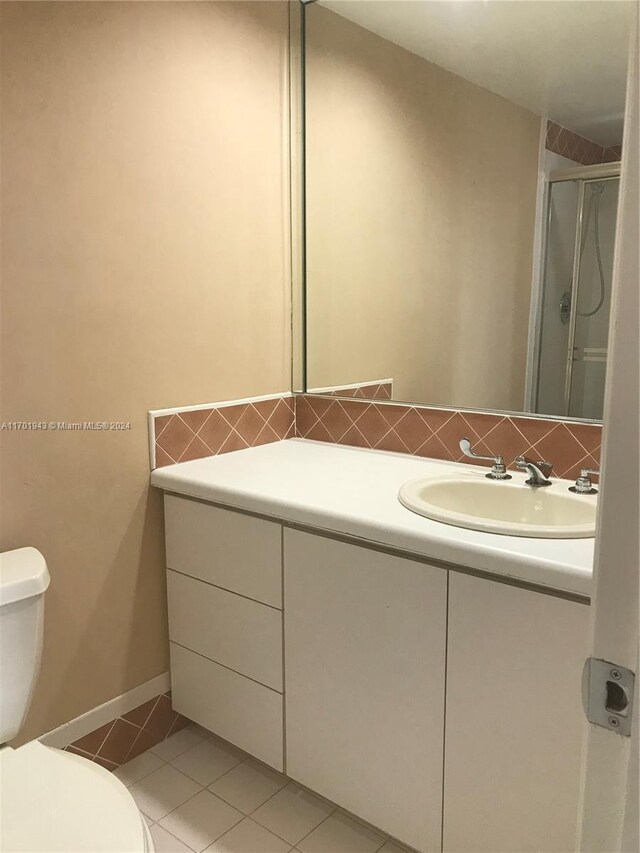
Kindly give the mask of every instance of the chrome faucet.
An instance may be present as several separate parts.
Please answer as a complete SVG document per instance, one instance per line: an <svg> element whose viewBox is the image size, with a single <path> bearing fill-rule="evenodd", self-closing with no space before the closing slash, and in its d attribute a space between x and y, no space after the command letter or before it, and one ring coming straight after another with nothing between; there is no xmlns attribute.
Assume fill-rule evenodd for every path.
<svg viewBox="0 0 640 853"><path fill-rule="evenodd" d="M482 456L474 453L471 449L471 441L467 438L462 438L459 443L460 448L464 455L472 459L486 461L491 461L493 464L489 473L485 475L487 478L497 480L507 480L513 477L507 471L503 456L499 455L495 456Z"/></svg>
<svg viewBox="0 0 640 853"><path fill-rule="evenodd" d="M523 456L519 456L514 460L517 467L528 472L531 476L524 482L528 485L536 487L541 486L548 486L552 484L548 478L553 468L553 464L542 460L534 462Z"/></svg>

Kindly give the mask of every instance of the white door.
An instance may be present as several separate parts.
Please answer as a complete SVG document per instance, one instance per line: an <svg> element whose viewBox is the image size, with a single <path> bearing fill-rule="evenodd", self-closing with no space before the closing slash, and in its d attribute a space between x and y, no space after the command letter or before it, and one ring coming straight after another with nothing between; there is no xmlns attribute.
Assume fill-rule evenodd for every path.
<svg viewBox="0 0 640 853"><path fill-rule="evenodd" d="M592 605L591 657L622 665L638 673L638 599L640 502L638 484L640 476L639 446L640 442L638 394L640 382L639 319L639 193L638 52L638 32L635 28L629 68L616 253L614 268L610 335L611 345L605 397L603 457L603 472L596 539L594 589ZM638 789L637 768L639 707L636 703L633 736L626 737L597 725L588 724L584 757L581 817L578 845L583 852L638 851Z"/></svg>

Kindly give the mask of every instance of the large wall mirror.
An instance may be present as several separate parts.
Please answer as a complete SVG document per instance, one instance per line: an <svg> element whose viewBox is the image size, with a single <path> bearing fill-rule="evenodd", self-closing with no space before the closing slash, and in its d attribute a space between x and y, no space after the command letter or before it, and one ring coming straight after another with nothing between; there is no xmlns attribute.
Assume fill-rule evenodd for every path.
<svg viewBox="0 0 640 853"><path fill-rule="evenodd" d="M604 0L445 2L426 0L322 0L304 5L306 252L306 391L452 407L519 412L594 420L602 417L624 112L627 50L635 3Z"/></svg>

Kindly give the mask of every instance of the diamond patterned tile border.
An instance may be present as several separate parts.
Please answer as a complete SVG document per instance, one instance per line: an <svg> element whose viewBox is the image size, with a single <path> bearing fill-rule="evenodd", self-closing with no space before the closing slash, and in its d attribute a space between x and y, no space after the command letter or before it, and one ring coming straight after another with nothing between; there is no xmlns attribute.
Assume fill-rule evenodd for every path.
<svg viewBox="0 0 640 853"><path fill-rule="evenodd" d="M195 409L156 416L154 420L154 432L155 468L283 440L294 436L294 399L288 395L272 399Z"/></svg>
<svg viewBox="0 0 640 853"><path fill-rule="evenodd" d="M567 422L520 416L509 417L498 414L458 411L380 403L354 399L342 400L323 396L301 395L296 397L296 436L307 439L404 453L456 462L471 462L459 450L459 439L467 436L480 454L504 454L507 465L513 469L516 456L524 455L553 461L555 476L573 478L578 475L580 467L598 467L602 434L601 425Z"/></svg>
<svg viewBox="0 0 640 853"><path fill-rule="evenodd" d="M190 720L173 710L171 703L171 693L167 692L151 699L126 714L111 721L68 745L65 750L81 756L97 763L109 770L113 770L190 724Z"/></svg>
<svg viewBox="0 0 640 853"><path fill-rule="evenodd" d="M359 447L406 453L434 459L470 462L460 452L458 442L463 435L470 439L480 454L503 454L509 467L514 468L515 457L522 454L552 461L555 476L575 478L581 467L598 467L603 428L599 425L521 416L510 417L492 413L459 411L405 405L362 398L349 394L344 398L331 393L324 395L306 394L247 403L228 404L166 414L155 418L156 467L197 459L295 437Z"/></svg>
<svg viewBox="0 0 640 853"><path fill-rule="evenodd" d="M547 121L546 149L558 154L583 165L591 165L621 160L621 146L615 146L606 148L578 134L551 121Z"/></svg>
<svg viewBox="0 0 640 853"><path fill-rule="evenodd" d="M392 379L378 383L359 385L354 385L350 387L324 391L322 393L330 396L351 397L366 399L372 399L391 400L393 395L393 384Z"/></svg>

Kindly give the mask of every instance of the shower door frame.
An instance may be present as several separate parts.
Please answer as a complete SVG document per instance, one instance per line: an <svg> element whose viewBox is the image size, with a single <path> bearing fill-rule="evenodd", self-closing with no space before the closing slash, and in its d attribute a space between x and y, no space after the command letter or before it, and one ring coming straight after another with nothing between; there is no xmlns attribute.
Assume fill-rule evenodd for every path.
<svg viewBox="0 0 640 853"><path fill-rule="evenodd" d="M545 194L544 239L543 257L540 272L540 294L536 327L536 336L537 356L535 366L535 374L533 407L536 414L550 414L554 417L570 417L569 412L573 373L576 327L578 314L577 307L579 295L581 256L581 245L584 220L585 191L587 184L620 180L620 161L590 166L579 166L575 168L551 171L546 182ZM576 218L571 285L571 312L565 366L565 377L563 401L563 412L543 413L538 411L542 349L542 334L544 319L544 298L547 279L547 258L551 220L552 186L556 183L562 183L569 181L578 183L577 214ZM591 420L577 417L578 420Z"/></svg>

